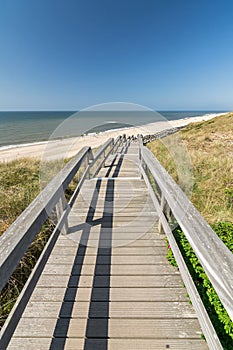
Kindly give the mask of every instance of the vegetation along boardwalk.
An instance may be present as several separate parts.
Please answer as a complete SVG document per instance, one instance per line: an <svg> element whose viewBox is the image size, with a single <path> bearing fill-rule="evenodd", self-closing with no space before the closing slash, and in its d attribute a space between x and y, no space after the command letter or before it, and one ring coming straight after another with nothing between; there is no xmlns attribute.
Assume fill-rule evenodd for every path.
<svg viewBox="0 0 233 350"><path fill-rule="evenodd" d="M54 207L57 208L58 222L43 252L1 332L0 349L63 349L108 350L184 349L201 350L222 348L194 285L173 237L168 221L167 207L174 218L179 221L179 202L173 209L173 194L170 186L174 186L175 196L182 191L175 186L170 178L166 180L167 192L164 184L156 180L157 191L152 184L151 178L156 178L156 171L162 171L153 156L142 145L140 138L128 138L121 137L116 140L110 140L93 156L91 148L84 148L46 188L42 197L37 198L18 220L1 238L1 288L3 287L27 248ZM202 238L199 234L200 244L196 239L193 247L200 251L200 260L207 261L204 267L214 283L216 278L217 290L229 311L232 305L228 297L230 288L230 270L232 266L232 259L223 246L215 257L219 263L221 256L225 264L219 272L225 281L224 288L212 265L208 272L210 260L202 251ZM187 225L187 235L196 233L201 227L193 225L194 218L205 231L212 237L209 246L208 254L212 255L218 241L213 232L191 205L183 193L180 197L186 211L190 209L191 215L187 214L188 223L184 222L184 232ZM64 196L64 192L76 173L82 169L82 176L68 204ZM179 269L169 264L166 258L166 250L165 233L173 250ZM207 342L201 336L203 332ZM188 299L187 292L193 302Z"/></svg>

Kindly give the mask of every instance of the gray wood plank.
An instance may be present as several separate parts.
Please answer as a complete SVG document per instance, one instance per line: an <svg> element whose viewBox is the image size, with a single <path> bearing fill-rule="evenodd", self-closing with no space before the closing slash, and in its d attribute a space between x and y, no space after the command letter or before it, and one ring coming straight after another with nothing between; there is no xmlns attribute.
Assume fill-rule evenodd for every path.
<svg viewBox="0 0 233 350"><path fill-rule="evenodd" d="M56 287L52 288L46 287L38 287L34 292L31 298L31 302L45 301L43 302L64 301L89 301L92 297L92 300L97 301L142 301L158 301L162 302L173 301L180 301L187 302L187 296L183 287L178 288L174 287L175 288L163 288L159 287L155 288L147 288L146 286L139 288L110 288L110 290L107 288L96 288L93 294L91 288L78 288L77 292L74 296L73 290L67 291L65 287Z"/></svg>
<svg viewBox="0 0 233 350"><path fill-rule="evenodd" d="M193 339L108 339L108 350L161 350L167 349L178 350L208 350L208 346L203 340ZM51 340L50 338L13 338L8 348L10 350L45 350L49 349ZM56 348L60 350L62 345L63 350L83 350L84 346L84 339L74 338L57 338L55 342ZM89 343L92 348L99 349L103 346L103 340L97 338L95 339L90 339ZM63 348L63 343L65 343L65 347Z"/></svg>
<svg viewBox="0 0 233 350"><path fill-rule="evenodd" d="M52 341L52 338L45 338L39 337L31 338L19 338L13 337L8 347L8 350L48 350L50 349L50 345ZM53 339L53 345L56 350L83 350L84 346L84 339L74 338L55 338L57 339Z"/></svg>
<svg viewBox="0 0 233 350"><path fill-rule="evenodd" d="M116 265L114 264L122 265L126 265L124 264L130 265L134 265L140 263L141 265L150 264L160 264L169 265L169 264L168 260L163 256L165 255L159 255L139 256L141 257L130 255L131 256L123 255L115 255L111 257L111 265ZM67 265L73 264L74 260L74 256L72 255L55 255L53 254L49 259L48 263L51 264L59 264L57 265L64 264L69 264ZM93 264L93 260L95 263L95 257L91 256L85 256L84 260L84 264ZM103 256L99 259L98 264L106 264L107 262L107 258Z"/></svg>
<svg viewBox="0 0 233 350"><path fill-rule="evenodd" d="M179 274L172 274L168 275L164 275L144 276L145 275L137 276L128 276L127 278L124 276L112 276L110 282L110 288L112 287L119 288L126 287L130 288L135 287L145 287L149 288L154 287L178 287L178 288L182 286L182 280ZM49 275L43 274L38 282L38 286L43 287L77 287L76 279L73 278L68 275ZM79 282L79 288L92 287L93 281L93 276L85 275L81 275ZM105 281L101 276L96 277L96 287L107 287Z"/></svg>
<svg viewBox="0 0 233 350"><path fill-rule="evenodd" d="M109 319L109 329L108 336L111 338L139 338L143 339L148 338L154 339L158 338L163 339L171 338L174 339L181 338L185 338L200 339L201 333L197 319L185 319L185 321L182 319L172 319L172 321L169 319ZM88 331L87 336L90 334L94 337L100 337L105 335L104 331L101 327L101 320L98 328L96 320L91 319ZM69 331L70 337L75 333L77 325L76 324L77 319L74 319L71 323Z"/></svg>

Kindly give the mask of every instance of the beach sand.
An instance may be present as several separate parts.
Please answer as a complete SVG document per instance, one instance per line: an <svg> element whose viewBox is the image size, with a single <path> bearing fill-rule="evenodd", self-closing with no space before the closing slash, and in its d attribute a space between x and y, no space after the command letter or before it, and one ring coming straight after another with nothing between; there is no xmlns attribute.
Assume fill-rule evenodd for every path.
<svg viewBox="0 0 233 350"><path fill-rule="evenodd" d="M79 150L85 146L89 146L93 148L99 147L101 145L109 138L115 138L120 135L125 134L128 136L140 134L146 135L155 133L167 129L185 126L192 123L209 120L224 113L220 113L218 114L213 114L169 121L162 121L137 127L133 127L121 129L112 130L101 133L81 136L81 137L49 141L26 145L20 145L5 149L0 150L0 162L7 162L26 157L31 157L43 160L52 160L71 157L75 155Z"/></svg>

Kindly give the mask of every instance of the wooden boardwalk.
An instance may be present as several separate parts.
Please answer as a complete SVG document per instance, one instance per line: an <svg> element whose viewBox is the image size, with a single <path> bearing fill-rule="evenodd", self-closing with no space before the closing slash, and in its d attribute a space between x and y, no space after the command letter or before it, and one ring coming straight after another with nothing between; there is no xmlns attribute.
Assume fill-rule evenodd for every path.
<svg viewBox="0 0 233 350"><path fill-rule="evenodd" d="M166 245L164 236L158 233L158 216L144 181L140 178L138 150L138 142L129 145L121 146L115 154L111 155L96 177L85 182L69 216L69 230L67 235L60 235L9 344L8 349L33 349L40 350L51 349L56 350L65 349L84 350L159 350L166 349L187 350L208 350L206 342L201 339L201 329L195 313L189 301L178 269L170 265L166 259Z"/></svg>

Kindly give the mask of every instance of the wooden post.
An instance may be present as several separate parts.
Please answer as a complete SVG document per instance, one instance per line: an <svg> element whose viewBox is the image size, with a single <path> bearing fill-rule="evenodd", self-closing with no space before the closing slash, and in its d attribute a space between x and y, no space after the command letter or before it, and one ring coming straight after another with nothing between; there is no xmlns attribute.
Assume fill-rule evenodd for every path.
<svg viewBox="0 0 233 350"><path fill-rule="evenodd" d="M56 205L56 210L57 218L58 222L61 217L67 206L67 203L64 192L62 191L61 197ZM65 235L67 234L68 230L68 222L66 219L63 227L61 231L62 234Z"/></svg>
<svg viewBox="0 0 233 350"><path fill-rule="evenodd" d="M161 206L161 211L164 212L165 204L166 206L166 201L163 193L161 196L160 208ZM164 231L161 219L159 219L158 225L158 229L160 234L164 234Z"/></svg>
<svg viewBox="0 0 233 350"><path fill-rule="evenodd" d="M86 168L88 168L90 164L91 161L90 154L88 153L86 161ZM89 169L87 173L87 177L85 178L90 179L91 178L90 169Z"/></svg>

